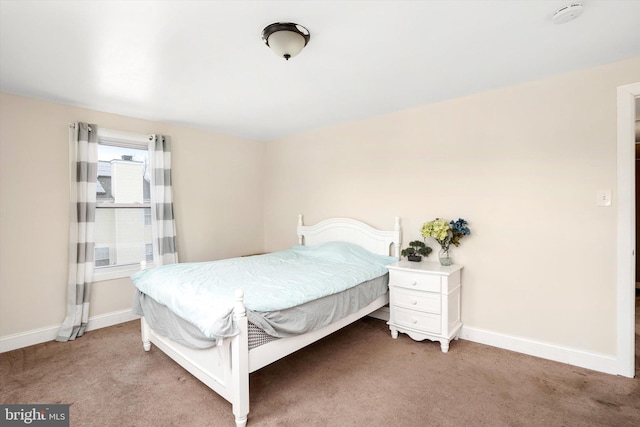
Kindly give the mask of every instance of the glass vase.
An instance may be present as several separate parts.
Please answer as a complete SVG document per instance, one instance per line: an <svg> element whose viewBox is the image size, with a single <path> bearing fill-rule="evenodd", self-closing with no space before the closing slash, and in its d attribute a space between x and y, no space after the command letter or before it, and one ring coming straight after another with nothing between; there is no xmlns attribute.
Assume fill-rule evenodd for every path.
<svg viewBox="0 0 640 427"><path fill-rule="evenodd" d="M439 252L439 260L441 265L444 266L449 266L453 264L452 258L450 256L449 249L441 249Z"/></svg>

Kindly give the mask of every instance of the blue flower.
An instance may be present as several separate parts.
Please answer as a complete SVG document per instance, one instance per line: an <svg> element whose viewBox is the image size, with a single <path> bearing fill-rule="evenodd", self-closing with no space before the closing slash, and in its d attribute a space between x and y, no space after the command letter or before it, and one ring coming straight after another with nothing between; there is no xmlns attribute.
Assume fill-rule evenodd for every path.
<svg viewBox="0 0 640 427"><path fill-rule="evenodd" d="M456 221L451 221L450 224L451 228L454 233L458 233L464 236L464 235L468 235L470 234L470 230L467 226L467 221L461 218L460 218Z"/></svg>

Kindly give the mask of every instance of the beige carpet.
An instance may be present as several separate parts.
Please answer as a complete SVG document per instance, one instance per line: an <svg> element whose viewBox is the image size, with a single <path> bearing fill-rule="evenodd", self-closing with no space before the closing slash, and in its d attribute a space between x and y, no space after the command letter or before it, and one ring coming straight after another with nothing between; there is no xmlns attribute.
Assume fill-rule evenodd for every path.
<svg viewBox="0 0 640 427"><path fill-rule="evenodd" d="M251 406L248 426L603 426L640 426L640 380L613 376L460 340L452 343L449 354L442 354L438 343L413 341L402 333L397 340L392 340L384 321L366 318L250 376ZM71 426L234 426L231 406L154 347L149 354L142 351L138 321L90 332L77 341L66 343L49 342L0 355L0 403L69 403Z"/></svg>

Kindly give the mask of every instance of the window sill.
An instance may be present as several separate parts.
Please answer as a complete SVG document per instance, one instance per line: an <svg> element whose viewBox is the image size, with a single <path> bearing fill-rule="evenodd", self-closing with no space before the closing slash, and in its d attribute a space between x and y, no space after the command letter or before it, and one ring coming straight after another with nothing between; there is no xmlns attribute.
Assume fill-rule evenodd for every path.
<svg viewBox="0 0 640 427"><path fill-rule="evenodd" d="M120 266L104 267L99 267L94 269L94 273L93 282L97 282L111 280L126 278L130 277L133 274L141 270L140 264L133 264L129 265ZM146 268L149 269L154 267L154 264L150 263L146 263Z"/></svg>

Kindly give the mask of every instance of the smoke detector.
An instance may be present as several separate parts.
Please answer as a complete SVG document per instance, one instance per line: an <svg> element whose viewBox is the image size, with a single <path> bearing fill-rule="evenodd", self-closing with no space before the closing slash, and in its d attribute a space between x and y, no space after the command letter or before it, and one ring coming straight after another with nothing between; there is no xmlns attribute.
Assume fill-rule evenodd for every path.
<svg viewBox="0 0 640 427"><path fill-rule="evenodd" d="M579 17L583 12L583 6L581 2L574 2L555 11L553 15L552 20L555 24L562 24L573 20Z"/></svg>

